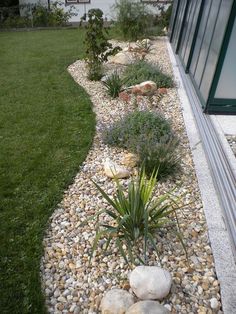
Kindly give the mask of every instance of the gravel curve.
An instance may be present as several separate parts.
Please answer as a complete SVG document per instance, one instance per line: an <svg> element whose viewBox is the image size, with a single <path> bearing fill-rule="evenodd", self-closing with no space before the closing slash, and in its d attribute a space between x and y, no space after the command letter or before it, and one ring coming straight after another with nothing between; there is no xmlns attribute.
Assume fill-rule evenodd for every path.
<svg viewBox="0 0 236 314"><path fill-rule="evenodd" d="M42 286L46 296L46 302L49 313L100 313L99 308L101 299L105 291L114 287L129 290L128 275L131 269L113 245L104 256L103 251L104 241L99 241L99 247L89 263L89 255L95 235L95 223L91 219L86 226L80 227L81 223L100 209L108 206L104 201L91 180L95 181L111 196L115 191L115 186L113 181L105 176L103 170L103 162L107 157L120 164L126 153L124 150L106 146L102 143L101 136L102 129L118 119L127 112L133 109L133 104L109 98L102 83L89 81L86 76L87 70L83 60L78 60L67 69L76 82L84 88L90 96L97 119L96 133L92 147L73 183L65 192L63 199L51 216L44 240L44 253L41 264ZM177 214L188 254L188 261L178 238L168 229L158 232L157 236L159 256L149 251L148 265L160 265L171 272L173 279L171 294L161 302L173 313L190 314L202 314L221 313L220 292L219 283L216 276L212 253L208 238L207 227L191 153L182 115L179 97L176 88L170 88L160 101L157 96L149 97L139 97L138 104L141 109L147 108L154 111L159 111L170 120L173 128L180 137L180 144L181 164L182 171L173 178L157 184L156 196L174 187L178 183L182 184L176 193L181 196L184 192L183 202L186 206ZM153 41L153 49L147 56L147 60L160 65L164 72L172 75L172 69L166 45L166 38L161 37ZM114 45L118 43L123 49L128 44L113 41ZM128 183L129 179L120 180L125 187ZM107 218L103 215L99 218L106 222ZM213 303L216 309L211 308Z"/></svg>

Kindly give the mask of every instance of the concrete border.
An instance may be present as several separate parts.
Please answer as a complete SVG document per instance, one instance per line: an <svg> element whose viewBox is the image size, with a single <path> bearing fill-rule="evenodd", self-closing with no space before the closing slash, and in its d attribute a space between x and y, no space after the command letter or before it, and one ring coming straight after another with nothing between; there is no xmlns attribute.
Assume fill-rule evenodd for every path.
<svg viewBox="0 0 236 314"><path fill-rule="evenodd" d="M211 173L203 147L201 138L195 121L195 117L192 110L190 102L184 87L179 68L170 44L167 39L167 46L174 74L176 80L183 113L184 121L191 148L192 154L199 186L202 198L204 212L205 214L208 227L208 234L211 245L214 258L217 276L220 283L222 307L225 314L231 314L236 313L236 266L230 241L229 235L224 222L224 216L214 185Z"/></svg>
<svg viewBox="0 0 236 314"><path fill-rule="evenodd" d="M211 121L212 121L219 138L223 147L224 151L225 151L230 164L233 171L235 178L236 176L236 159L229 144L227 140L220 124L220 123L215 115L211 115L213 116L210 116Z"/></svg>

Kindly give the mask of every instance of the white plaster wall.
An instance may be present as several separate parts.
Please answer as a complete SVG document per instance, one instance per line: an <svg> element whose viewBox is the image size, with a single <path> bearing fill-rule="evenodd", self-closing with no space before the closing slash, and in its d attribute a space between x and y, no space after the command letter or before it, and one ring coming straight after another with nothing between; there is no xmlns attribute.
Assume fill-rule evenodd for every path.
<svg viewBox="0 0 236 314"><path fill-rule="evenodd" d="M73 16L70 20L70 22L79 22L82 16L90 10L90 9L95 8L99 8L103 11L104 15L104 18L107 18L108 20L115 19L115 13L113 9L111 8L115 5L116 1L117 0L90 0L90 4L70 4L72 5L65 4L65 0L59 0L61 3L62 3L62 7L65 11L69 11L72 6L74 7L73 12L77 13L77 16ZM39 3L43 5L47 6L47 0L19 0L19 4L21 5L31 3L29 4L34 4ZM147 5L150 10L157 14L158 12L157 8L152 7L154 6ZM50 0L51 3L58 1L58 0L54 0ZM140 0L132 0L135 1L140 2Z"/></svg>

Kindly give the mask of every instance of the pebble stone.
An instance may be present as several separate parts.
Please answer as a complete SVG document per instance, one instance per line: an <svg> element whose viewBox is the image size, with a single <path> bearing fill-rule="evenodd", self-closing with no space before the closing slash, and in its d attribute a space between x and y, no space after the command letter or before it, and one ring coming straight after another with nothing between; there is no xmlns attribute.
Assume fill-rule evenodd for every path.
<svg viewBox="0 0 236 314"><path fill-rule="evenodd" d="M105 243L101 241L90 262L90 255L95 235L96 221L92 220L83 225L87 218L108 206L94 185L91 179L98 183L111 197L115 192L115 185L113 181L105 176L103 170L103 161L108 158L120 165L128 152L119 148L109 147L102 142L102 130L113 122L118 120L126 113L134 109L134 103L132 97L130 102L125 102L120 99L112 99L107 95L104 85L100 82L91 82L86 78L87 69L84 60L78 60L67 68L69 72L75 81L90 95L97 121L95 137L91 148L74 181L64 193L63 198L50 218L49 225L43 241L44 253L41 264L42 287L45 292L46 304L49 313L99 313L99 308L103 295L112 288L122 288L127 281L128 273L133 269L124 260L113 242L104 255ZM180 146L176 153L181 155L181 172L176 174L174 178L168 178L164 181L158 183L155 193L155 197L178 185L178 189L174 193L178 196L182 195L181 208L177 213L182 236L188 255L188 261L181 244L172 227L163 228L156 233L157 252L150 248L147 253L147 266L159 266L170 271L173 281L170 294L164 299L163 304L169 304L173 313L189 314L194 313L212 313L210 300L215 297L221 309L219 283L216 276L212 253L207 233L207 227L190 148L185 128L177 88L168 88L166 93L160 98L156 96L146 97L138 97L135 104L140 110L147 109L160 112L170 120L173 128L180 138ZM160 37L153 41L153 50L144 58L159 65L164 72L173 75L165 39ZM123 70L124 66L105 64L107 74L115 69ZM104 213L99 218L101 222L109 223L108 217ZM115 45L119 45L123 48L127 47L127 43L112 41ZM130 179L121 179L121 183L126 187ZM142 254L143 243L140 243L139 249ZM135 168L128 169L135 172Z"/></svg>

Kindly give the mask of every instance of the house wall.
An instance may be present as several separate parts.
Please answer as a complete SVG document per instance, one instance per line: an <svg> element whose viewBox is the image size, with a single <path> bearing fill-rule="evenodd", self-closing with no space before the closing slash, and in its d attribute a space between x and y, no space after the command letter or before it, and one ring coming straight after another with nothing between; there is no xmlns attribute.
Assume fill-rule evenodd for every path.
<svg viewBox="0 0 236 314"><path fill-rule="evenodd" d="M107 20L114 20L115 18L115 14L113 9L111 8L115 5L116 1L117 0L90 0L90 3L84 4L85 3L70 4L66 4L65 0L59 0L62 4L61 8L62 7L64 11L68 11L72 8L73 8L72 12L76 13L77 15L72 17L69 21L72 22L79 22L81 18L84 14L88 12L88 10L95 8L99 8L103 11L104 15L104 18L107 18ZM48 1L46 0L19 0L19 5L29 4L29 3L33 5L37 3L41 3L43 5L47 6ZM157 8L155 8L151 5L147 5L149 9L153 12L157 14L158 12ZM57 2L59 1L57 0L50 0L50 3ZM24 15L24 9L21 9L21 15ZM140 0L132 0L135 1L140 2Z"/></svg>

